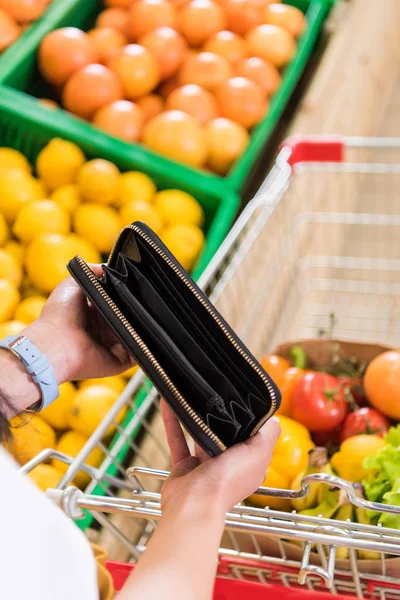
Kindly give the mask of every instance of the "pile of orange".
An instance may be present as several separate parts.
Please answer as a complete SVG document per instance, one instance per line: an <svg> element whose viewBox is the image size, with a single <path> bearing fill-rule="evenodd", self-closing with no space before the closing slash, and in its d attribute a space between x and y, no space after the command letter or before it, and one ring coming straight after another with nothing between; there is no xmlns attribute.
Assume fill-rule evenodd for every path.
<svg viewBox="0 0 400 600"><path fill-rule="evenodd" d="M47 35L41 43L38 58L39 68L44 79L52 85L56 96L65 110L91 122L108 133L129 142L141 142L154 151L195 167L206 168L224 175L245 149L249 140L248 132L264 118L268 111L270 98L281 84L280 71L292 58L296 50L296 40L306 28L305 16L297 8L269 0L105 0L106 8L98 16L95 28L87 33L72 27L56 30Z"/></svg>
<svg viewBox="0 0 400 600"><path fill-rule="evenodd" d="M0 54L16 41L23 32L36 20L42 15L52 0L0 0Z"/></svg>

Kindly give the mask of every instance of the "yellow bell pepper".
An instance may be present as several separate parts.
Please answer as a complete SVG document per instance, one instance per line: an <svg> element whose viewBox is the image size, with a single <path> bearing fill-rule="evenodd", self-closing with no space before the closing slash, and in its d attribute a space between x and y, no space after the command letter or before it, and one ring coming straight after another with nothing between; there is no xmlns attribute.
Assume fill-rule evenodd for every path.
<svg viewBox="0 0 400 600"><path fill-rule="evenodd" d="M304 426L290 418L279 415L274 417L279 422L281 429L281 434L275 446L271 462L266 472L266 477L262 486L283 489L290 489L291 484L297 475L305 470L308 464L308 453L314 446L308 430ZM249 503L258 507L263 507L268 506L273 509L289 509L291 503L284 499L275 498L271 496L252 495L249 499Z"/></svg>
<svg viewBox="0 0 400 600"><path fill-rule="evenodd" d="M368 474L367 470L363 466L364 461L367 457L375 454L388 444L380 436L363 434L351 437L345 440L341 445L340 449L331 459L331 464L339 476L344 479L351 482L359 482Z"/></svg>

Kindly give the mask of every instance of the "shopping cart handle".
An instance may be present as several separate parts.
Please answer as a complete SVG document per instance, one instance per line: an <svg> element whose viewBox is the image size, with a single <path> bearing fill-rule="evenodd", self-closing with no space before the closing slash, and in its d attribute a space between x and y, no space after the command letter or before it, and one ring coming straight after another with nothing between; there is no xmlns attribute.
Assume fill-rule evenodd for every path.
<svg viewBox="0 0 400 600"><path fill-rule="evenodd" d="M342 162L344 159L344 150L345 146L343 137L336 135L323 136L301 135L292 135L284 140L281 145L281 149L289 150L290 152L286 159L289 165L293 167L296 164L302 162Z"/></svg>

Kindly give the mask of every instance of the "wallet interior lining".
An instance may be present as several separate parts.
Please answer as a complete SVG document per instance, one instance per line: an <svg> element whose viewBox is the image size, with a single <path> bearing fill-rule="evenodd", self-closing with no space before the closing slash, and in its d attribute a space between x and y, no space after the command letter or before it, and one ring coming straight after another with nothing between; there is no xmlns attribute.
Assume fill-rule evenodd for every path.
<svg viewBox="0 0 400 600"><path fill-rule="evenodd" d="M171 287L168 283L168 276L154 257L139 238L138 241L146 256L145 261L142 252L142 261L137 266L142 274L152 281L153 285L162 286L156 290L163 296L168 298L169 309L175 313L178 319L183 321L193 335L221 368L229 372L229 378L235 381L235 385L242 391L242 399L244 393L246 405L254 411L256 416L265 414L265 400L260 399L260 392L252 381L246 375L244 383L237 374L237 366L224 347L228 341L230 353L232 350L232 346L218 326L213 327L213 333L209 333L207 328L201 322L188 301L177 290L171 291ZM250 367L250 372L259 385L258 378ZM207 313L207 327L213 320ZM249 366L246 361L242 360L245 365ZM180 281L177 275L174 280ZM185 288L181 281L181 288ZM149 268L152 274L148 273ZM187 294L188 298L192 294Z"/></svg>
<svg viewBox="0 0 400 600"><path fill-rule="evenodd" d="M190 399L196 412L207 422L210 415L217 417L217 424L224 422L226 425L225 429L219 426L220 431L215 433L223 435L223 441L232 444L235 440L241 425L252 422L254 418L250 413L247 419L243 419L241 424L235 418L238 408L230 413L227 410L222 399L216 391L186 358L175 342L165 331L158 321L152 317L142 305L133 292L133 286L128 287L125 283L116 277L106 267L106 285L111 297L115 299L119 305L123 304L123 310L145 343L150 347L156 348L155 352L163 368L168 372L178 388L184 396ZM218 373L219 378L222 383L223 375Z"/></svg>

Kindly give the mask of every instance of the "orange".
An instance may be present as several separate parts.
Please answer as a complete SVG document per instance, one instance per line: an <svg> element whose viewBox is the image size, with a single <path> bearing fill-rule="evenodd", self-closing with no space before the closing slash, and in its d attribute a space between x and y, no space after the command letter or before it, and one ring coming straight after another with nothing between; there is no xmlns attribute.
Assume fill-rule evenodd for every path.
<svg viewBox="0 0 400 600"><path fill-rule="evenodd" d="M125 96L131 100L149 93L158 85L160 76L156 59L147 49L137 44L129 44L116 56L108 62L108 66L118 76L122 83L124 88Z"/></svg>
<svg viewBox="0 0 400 600"><path fill-rule="evenodd" d="M217 103L213 95L208 91L195 84L188 84L177 89L171 93L167 100L166 105L166 110L179 110L196 118L201 124L205 124L218 116L218 108Z"/></svg>
<svg viewBox="0 0 400 600"><path fill-rule="evenodd" d="M103 107L94 114L93 121L94 124L111 135L132 142L138 140L144 121L141 109L135 104L129 101L124 100L120 100Z"/></svg>
<svg viewBox="0 0 400 600"><path fill-rule="evenodd" d="M132 5L134 1L135 0L104 0L104 5L108 8L112 8L129 9Z"/></svg>
<svg viewBox="0 0 400 600"><path fill-rule="evenodd" d="M175 28L177 19L177 12L175 6L167 0L138 0L133 3L128 15L128 36L131 41L135 41L146 34L160 27L165 26Z"/></svg>
<svg viewBox="0 0 400 600"><path fill-rule="evenodd" d="M53 31L46 36L40 44L38 58L39 69L45 80L57 86L64 85L68 78L75 72L83 67L97 61L97 56L94 48L88 35L76 28L72 27L67 27Z"/></svg>
<svg viewBox="0 0 400 600"><path fill-rule="evenodd" d="M225 118L217 118L209 123L206 130L208 145L208 161L207 165L215 172L221 175L226 174L229 170L234 162L242 155L248 144L249 140L249 135L245 128L237 123Z"/></svg>
<svg viewBox="0 0 400 600"><path fill-rule="evenodd" d="M274 381L277 386L281 389L283 385L285 377L286 372L290 367L290 363L284 358L280 356L276 355L269 355L260 361L262 366L268 374Z"/></svg>
<svg viewBox="0 0 400 600"><path fill-rule="evenodd" d="M98 61L104 64L121 50L128 42L126 37L118 30L111 27L99 27L101 28L96 28L88 32L89 37L98 57Z"/></svg>
<svg viewBox="0 0 400 600"><path fill-rule="evenodd" d="M151 95L144 96L138 99L136 103L138 105L142 112L143 119L145 123L147 122L159 114L163 112L164 108L164 104L163 100L160 95L154 94L149 94Z"/></svg>
<svg viewBox="0 0 400 600"><path fill-rule="evenodd" d="M276 25L282 27L295 37L299 37L305 29L307 23L304 14L296 7L284 4L277 4L273 3L266 6L264 10L263 23Z"/></svg>
<svg viewBox="0 0 400 600"><path fill-rule="evenodd" d="M97 19L95 24L97 28L109 27L114 29L118 31L124 35L124 36L128 37L128 11L118 8L108 8L100 13Z"/></svg>
<svg viewBox="0 0 400 600"><path fill-rule="evenodd" d="M0 8L5 10L10 16L20 23L29 23L39 18L43 13L47 7L47 0L0 0Z"/></svg>
<svg viewBox="0 0 400 600"><path fill-rule="evenodd" d="M166 79L175 74L185 59L187 52L187 44L183 37L173 29L169 27L159 27L140 38L138 43L148 49L157 60L160 72L160 76L162 80Z"/></svg>
<svg viewBox="0 0 400 600"><path fill-rule="evenodd" d="M260 508L268 507L273 510L290 510L290 500L273 496L268 496L253 494L247 500L250 505ZM286 475L281 472L278 465L276 465L276 469L269 465L266 471L266 475L262 487L265 487L279 489L290 489L290 480Z"/></svg>
<svg viewBox="0 0 400 600"><path fill-rule="evenodd" d="M206 41L209 37L222 30L226 27L226 18L223 9L216 3L211 0L192 0L182 8L179 15L179 28L183 35L191 46L199 46Z"/></svg>
<svg viewBox="0 0 400 600"><path fill-rule="evenodd" d="M243 59L236 65L236 74L241 77L244 77L251 80L260 86L267 95L273 95L281 83L281 77L275 66L261 58L252 56L252 57Z"/></svg>
<svg viewBox="0 0 400 600"><path fill-rule="evenodd" d="M224 58L210 52L202 52L196 55L189 55L179 71L178 77L179 83L183 85L189 83L196 84L213 92L220 83L232 77L232 68L229 62Z"/></svg>
<svg viewBox="0 0 400 600"><path fill-rule="evenodd" d="M264 24L257 27L250 31L246 37L250 49L251 55L260 57L270 62L279 69L284 67L290 61L294 55L296 50L296 45L294 37L284 29L274 25Z"/></svg>
<svg viewBox="0 0 400 600"><path fill-rule="evenodd" d="M262 23L262 7L253 0L227 0L225 7L228 23L228 29L240 35L244 35L252 29Z"/></svg>
<svg viewBox="0 0 400 600"><path fill-rule="evenodd" d="M387 351L374 358L369 364L365 374L363 383L365 392L370 403L377 409L385 415L397 421L400 420L400 353L397 351Z"/></svg>
<svg viewBox="0 0 400 600"><path fill-rule="evenodd" d="M204 51L211 52L223 57L232 63L236 63L247 56L247 46L244 40L238 35L230 31L223 30L218 32L207 40L203 47Z"/></svg>
<svg viewBox="0 0 400 600"><path fill-rule="evenodd" d="M18 39L21 32L20 28L15 20L6 12L0 8L0 54L5 50Z"/></svg>
<svg viewBox="0 0 400 600"><path fill-rule="evenodd" d="M144 128L142 137L143 141L149 148L174 160L188 164L195 167L201 167L206 162L207 156L207 145L205 132L197 121L193 117L177 110L162 113L150 121Z"/></svg>
<svg viewBox="0 0 400 600"><path fill-rule="evenodd" d="M234 77L220 84L216 92L216 98L223 116L236 122L247 128L250 128L257 124L264 116L266 112L268 104L262 89L252 81L243 77Z"/></svg>
<svg viewBox="0 0 400 600"><path fill-rule="evenodd" d="M117 75L105 66L98 64L91 64L83 68L72 75L68 81L63 91L62 99L64 108L69 111L85 119L91 119L97 110L109 104L123 98L123 87Z"/></svg>

